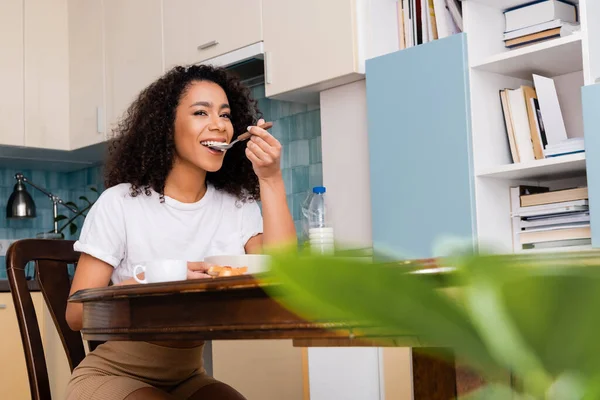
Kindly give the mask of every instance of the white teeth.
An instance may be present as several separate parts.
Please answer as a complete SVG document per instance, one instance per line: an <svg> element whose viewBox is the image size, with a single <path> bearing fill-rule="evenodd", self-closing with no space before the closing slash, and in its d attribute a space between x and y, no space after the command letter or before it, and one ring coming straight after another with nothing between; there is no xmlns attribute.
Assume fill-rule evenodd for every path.
<svg viewBox="0 0 600 400"><path fill-rule="evenodd" d="M204 141L199 143L202 145L207 146L214 146L212 145L220 146L224 144L225 144L225 142L211 141Z"/></svg>
<svg viewBox="0 0 600 400"><path fill-rule="evenodd" d="M223 152L226 150L220 148L219 147L225 144L225 142L211 141L204 141L199 143L204 146L209 147L214 150L218 148L218 151L219 150ZM216 148L214 147L213 147L210 146L216 146Z"/></svg>

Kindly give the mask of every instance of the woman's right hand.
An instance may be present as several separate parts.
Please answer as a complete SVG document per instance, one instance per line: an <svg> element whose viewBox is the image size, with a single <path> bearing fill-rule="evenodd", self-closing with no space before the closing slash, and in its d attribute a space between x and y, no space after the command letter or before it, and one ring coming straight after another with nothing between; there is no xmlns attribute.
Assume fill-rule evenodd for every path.
<svg viewBox="0 0 600 400"><path fill-rule="evenodd" d="M207 274L209 267L206 263L202 262L188 262L188 266L187 277L188 280L193 279L198 279L211 278L211 276Z"/></svg>

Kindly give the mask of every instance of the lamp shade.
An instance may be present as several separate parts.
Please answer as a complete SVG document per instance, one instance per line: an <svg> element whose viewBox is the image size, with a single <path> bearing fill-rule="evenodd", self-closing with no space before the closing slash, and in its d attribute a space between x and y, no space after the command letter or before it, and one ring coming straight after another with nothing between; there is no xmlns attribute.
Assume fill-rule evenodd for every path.
<svg viewBox="0 0 600 400"><path fill-rule="evenodd" d="M18 181L15 185L13 191L8 200L7 206L6 217L8 219L17 219L32 218L36 217L36 207L32 197L27 191L25 185L22 181Z"/></svg>

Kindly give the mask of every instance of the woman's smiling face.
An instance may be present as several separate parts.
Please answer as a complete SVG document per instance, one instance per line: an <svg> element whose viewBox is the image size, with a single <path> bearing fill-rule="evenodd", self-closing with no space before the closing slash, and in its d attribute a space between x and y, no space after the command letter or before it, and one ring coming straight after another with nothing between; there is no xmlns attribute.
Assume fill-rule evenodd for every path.
<svg viewBox="0 0 600 400"><path fill-rule="evenodd" d="M174 137L176 152L176 156L179 160L192 165L207 172L216 172L222 167L225 152L212 150L201 143L208 141L231 142L234 133L231 118L231 111L225 91L216 83L209 81L196 81L191 83L181 96L176 111L175 118Z"/></svg>

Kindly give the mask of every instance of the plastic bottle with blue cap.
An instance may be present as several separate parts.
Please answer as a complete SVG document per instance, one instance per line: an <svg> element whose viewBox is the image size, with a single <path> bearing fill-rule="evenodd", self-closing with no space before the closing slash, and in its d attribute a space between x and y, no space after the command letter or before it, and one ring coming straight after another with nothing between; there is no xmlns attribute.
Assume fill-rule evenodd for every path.
<svg viewBox="0 0 600 400"><path fill-rule="evenodd" d="M334 250L334 234L328 213L326 197L326 188L323 186L317 186L312 189L312 192L303 203L302 210L304 217L305 234L308 240L312 252L324 254L333 254Z"/></svg>

